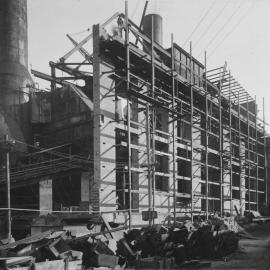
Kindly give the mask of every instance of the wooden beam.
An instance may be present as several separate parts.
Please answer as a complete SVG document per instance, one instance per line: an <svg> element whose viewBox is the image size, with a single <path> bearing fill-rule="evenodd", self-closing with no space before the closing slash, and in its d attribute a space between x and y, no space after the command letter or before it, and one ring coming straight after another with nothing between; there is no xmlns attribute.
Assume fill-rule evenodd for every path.
<svg viewBox="0 0 270 270"><path fill-rule="evenodd" d="M57 68L62 71L67 73L68 74L79 77L89 77L90 75L89 73L89 75L84 72L80 71L76 69L71 68L62 64L63 63L54 63L52 60L51 62L50 60L49 65Z"/></svg>
<svg viewBox="0 0 270 270"><path fill-rule="evenodd" d="M140 23L139 29L142 30L143 21L145 16L146 11L148 4L149 1L147 0L145 3L145 4L142 16ZM135 43L136 46L137 44L139 40L139 39L137 36Z"/></svg>
<svg viewBox="0 0 270 270"><path fill-rule="evenodd" d="M64 85L69 84L67 82L59 80L56 78L51 77L51 76L41 72L31 69L31 72L35 77L40 78L44 80L51 81L53 81L61 85Z"/></svg>
<svg viewBox="0 0 270 270"><path fill-rule="evenodd" d="M79 43L71 50L62 57L60 58L60 62L65 62L70 56L81 48L82 48L82 46L86 43L93 37L93 33L92 33L85 38ZM104 23L100 26L103 27L104 27L114 19L118 16L119 16L119 13L117 12Z"/></svg>
<svg viewBox="0 0 270 270"><path fill-rule="evenodd" d="M84 57L88 60L91 65L93 61L93 57L92 53L91 56L82 46L79 50L79 51L83 56ZM72 37L67 34L67 36L73 44L73 45L78 46L78 44Z"/></svg>

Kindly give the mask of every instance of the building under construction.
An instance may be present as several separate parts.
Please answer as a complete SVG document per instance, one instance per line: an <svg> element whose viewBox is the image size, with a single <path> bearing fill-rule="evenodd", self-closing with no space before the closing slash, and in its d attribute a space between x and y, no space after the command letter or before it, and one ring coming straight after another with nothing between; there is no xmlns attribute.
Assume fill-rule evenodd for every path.
<svg viewBox="0 0 270 270"><path fill-rule="evenodd" d="M50 81L50 91L37 88L27 70L27 21L26 0L0 0L0 81L1 109L0 113L1 157L1 215L12 217L12 228L16 226L16 220L55 213L71 216L83 216L101 213L111 222L130 224L129 226L146 224L150 222L159 223L169 218L176 219L183 217L192 219L198 216L244 214L244 211L254 210L265 211L267 206L267 135L265 130L266 120L258 117L256 100L242 87L225 64L212 70L208 70L206 59L203 64L192 56L192 43L188 52L179 46L172 36L170 48L164 48L162 42L162 18L156 14L146 14L146 4L140 24L136 24L129 18L127 3L124 12L115 14L103 24L93 25L91 34L79 42L68 36L74 47L56 62L49 62L51 70L50 75L31 69L33 76ZM71 61L73 54L80 54L81 60ZM21 18L21 24L17 23L17 18Z"/></svg>

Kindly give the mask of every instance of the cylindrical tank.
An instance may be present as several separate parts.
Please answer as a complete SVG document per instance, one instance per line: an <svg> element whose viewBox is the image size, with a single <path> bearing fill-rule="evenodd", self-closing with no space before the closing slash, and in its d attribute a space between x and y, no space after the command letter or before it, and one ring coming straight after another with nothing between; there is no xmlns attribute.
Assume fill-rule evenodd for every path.
<svg viewBox="0 0 270 270"><path fill-rule="evenodd" d="M27 25L27 0L0 0L0 105L10 108L24 103L28 101L27 89L27 85L32 83L31 77L27 69L28 67L28 48ZM14 108L10 109L14 111Z"/></svg>
<svg viewBox="0 0 270 270"><path fill-rule="evenodd" d="M162 46L163 44L163 29L162 18L160 15L156 14L149 14L145 16L143 22L143 31L150 39L152 35L152 17L153 19L153 37L155 42Z"/></svg>

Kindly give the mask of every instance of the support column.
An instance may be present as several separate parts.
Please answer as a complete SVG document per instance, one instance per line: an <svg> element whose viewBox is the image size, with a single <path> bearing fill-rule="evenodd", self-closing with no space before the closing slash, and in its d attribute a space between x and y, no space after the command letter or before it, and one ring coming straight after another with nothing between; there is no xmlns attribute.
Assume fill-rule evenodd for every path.
<svg viewBox="0 0 270 270"><path fill-rule="evenodd" d="M100 63L100 46L99 48L100 42L100 25L94 25L93 28L93 102L94 106L93 121L93 157L94 159L93 182L91 185L91 204L92 210L96 211L100 211L100 194L99 194L101 174L101 158L100 160L101 152L101 137L100 130L101 124L100 93L101 85L100 81L101 75L100 77L101 72Z"/></svg>
<svg viewBox="0 0 270 270"><path fill-rule="evenodd" d="M258 135L257 126L258 122L257 117L258 110L257 112L256 95L255 97L255 135L256 151L255 155L256 159L256 166L255 164L256 168L256 210L259 211L259 207L258 190L258 180L259 182L258 177Z"/></svg>
<svg viewBox="0 0 270 270"><path fill-rule="evenodd" d="M128 1L126 0L125 3L125 19L126 23L125 34L126 57L126 82L127 102L127 139L128 159L127 165L128 169L128 189L129 197L128 195L129 201L128 208L130 209L128 210L129 216L129 230L131 230L132 222L132 181L131 172L132 174L131 168L132 164L131 163L131 143L130 124L131 113L129 93L130 87L130 62L129 41L129 25L128 20L129 22L128 11Z"/></svg>
<svg viewBox="0 0 270 270"><path fill-rule="evenodd" d="M269 188L268 179L268 156L266 151L267 143L266 137L265 122L265 107L264 96L263 98L263 128L264 146L264 168L265 186L265 204L267 208L267 211L269 211L268 206L268 196L270 192L268 192Z"/></svg>
<svg viewBox="0 0 270 270"><path fill-rule="evenodd" d="M245 144L244 140L242 140L241 128L241 124L240 103L240 90L238 90L238 127L239 147L239 168L240 188L240 215L242 216L244 215L245 207L245 196L246 192L245 181Z"/></svg>
<svg viewBox="0 0 270 270"><path fill-rule="evenodd" d="M205 191L206 199L206 218L208 221L209 211L209 198L208 200L209 195L208 172L208 146L209 142L208 137L208 129L211 130L211 121L209 126L208 115L208 102L207 75L207 63L206 50L204 54L205 66L205 108L205 171L206 189L206 193Z"/></svg>
<svg viewBox="0 0 270 270"><path fill-rule="evenodd" d="M102 31L100 25L94 25L93 28L93 102L94 106L93 117L93 156L94 160L93 169L93 180L91 180L90 191L90 202L93 211L111 211L111 213L106 215L107 220L112 222L115 218L113 214L117 208L116 183L116 149L115 144L116 128L117 122L116 124L115 91L115 80L110 77L111 74L115 67L105 61L100 46L100 39Z"/></svg>
<svg viewBox="0 0 270 270"><path fill-rule="evenodd" d="M193 177L193 153L194 149L193 144L193 118L194 114L193 101L193 79L192 81L193 74L192 69L193 71L192 58L192 44L190 41L190 68L189 66L190 72L190 96L191 110L190 115L191 133L191 221L193 222L194 203L194 190L197 188L194 186Z"/></svg>
<svg viewBox="0 0 270 270"><path fill-rule="evenodd" d="M176 121L175 116L173 113L172 119L172 141L173 139L172 148L173 148L172 151L173 159L172 157L173 167L172 165L173 175L173 201L174 225L176 225L176 207L177 201L176 194L176 190L178 186L176 182L176 138L177 130L175 122ZM174 49L173 34L171 34L171 58L172 60L171 65L172 89L172 109L174 113L175 109L175 84L174 73L175 65L174 60L175 56L174 53Z"/></svg>
<svg viewBox="0 0 270 270"><path fill-rule="evenodd" d="M229 70L229 148L230 158L229 162L230 174L230 188L229 192L230 196L230 215L232 216L234 211L233 208L234 207L233 200L232 192L233 190L233 175L232 156L233 152L232 145L232 99L231 94L232 96L231 87L231 75Z"/></svg>
<svg viewBox="0 0 270 270"><path fill-rule="evenodd" d="M39 182L39 209L41 210L40 215L47 215L51 213L53 209L53 194L52 183L52 179L45 179Z"/></svg>
<svg viewBox="0 0 270 270"><path fill-rule="evenodd" d="M227 67L226 61L225 64L223 68L222 74L220 78L219 85L218 101L219 105L219 157L220 177L220 216L223 216L224 212L223 188L224 183L223 174L224 170L223 169L223 132L222 105L222 92L221 94L222 88L223 78L225 74L226 70L226 65Z"/></svg>
<svg viewBox="0 0 270 270"><path fill-rule="evenodd" d="M247 160L248 166L248 200L248 209L250 212L251 208L251 203L250 205L251 200L250 183L250 140L249 123L249 99L247 94L246 104L247 120L247 146L248 156Z"/></svg>
<svg viewBox="0 0 270 270"><path fill-rule="evenodd" d="M245 143L241 138L239 144L240 165L240 203L240 215L243 216L246 209L246 195L245 176Z"/></svg>
<svg viewBox="0 0 270 270"><path fill-rule="evenodd" d="M81 210L89 210L90 191L90 172L82 172L81 175L81 202L80 204Z"/></svg>
<svg viewBox="0 0 270 270"><path fill-rule="evenodd" d="M152 178L153 198L152 207L154 212L155 210L155 206L156 200L155 202L156 188L155 171L156 171L155 167L156 161L155 145L156 127L156 109L154 104L153 103L152 114L152 166ZM154 100L155 98L155 64L154 45L154 37L153 28L154 22L152 16L151 33L151 95ZM153 219L153 223L154 225L154 221Z"/></svg>

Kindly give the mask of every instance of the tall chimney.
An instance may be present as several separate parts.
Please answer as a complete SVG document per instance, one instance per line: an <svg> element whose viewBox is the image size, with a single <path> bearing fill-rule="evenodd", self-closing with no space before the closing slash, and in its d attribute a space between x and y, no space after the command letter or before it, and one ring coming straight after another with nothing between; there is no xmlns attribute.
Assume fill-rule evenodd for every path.
<svg viewBox="0 0 270 270"><path fill-rule="evenodd" d="M163 29L162 18L160 15L156 14L149 14L145 16L143 22L143 32L150 38L151 38L152 32L152 17L153 19L153 34L154 42L158 43L159 45L163 46Z"/></svg>
<svg viewBox="0 0 270 270"><path fill-rule="evenodd" d="M27 69L28 67L28 47L27 24L27 0L0 0L0 105L5 108L10 106L13 107L17 105L22 104L28 101L28 95L23 93L27 91L26 85L33 82Z"/></svg>

